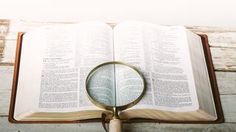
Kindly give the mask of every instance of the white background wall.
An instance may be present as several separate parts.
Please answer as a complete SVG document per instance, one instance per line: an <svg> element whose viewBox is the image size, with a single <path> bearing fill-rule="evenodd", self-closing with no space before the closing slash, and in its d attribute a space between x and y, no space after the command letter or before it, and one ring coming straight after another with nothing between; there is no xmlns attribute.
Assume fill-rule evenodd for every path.
<svg viewBox="0 0 236 132"><path fill-rule="evenodd" d="M96 20L100 20L108 22L117 22L128 19L132 19L139 20L168 25L194 25L223 26L236 26L236 0L0 0L0 18L11 19L20 19L32 21L75 21Z"/></svg>

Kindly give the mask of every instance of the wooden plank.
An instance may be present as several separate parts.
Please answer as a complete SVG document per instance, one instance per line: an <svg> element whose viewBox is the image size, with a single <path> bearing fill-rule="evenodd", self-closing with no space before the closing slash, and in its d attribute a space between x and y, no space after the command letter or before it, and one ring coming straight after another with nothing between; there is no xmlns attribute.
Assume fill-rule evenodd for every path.
<svg viewBox="0 0 236 132"><path fill-rule="evenodd" d="M236 71L236 48L211 48L211 52L213 61L214 67L216 70L233 71Z"/></svg>
<svg viewBox="0 0 236 132"><path fill-rule="evenodd" d="M17 37L17 33L20 32L26 32L42 26L58 25L65 24L72 24L77 22L47 22L33 21L17 20L11 20L10 22L10 26L8 34L6 34L5 39L15 40Z"/></svg>
<svg viewBox="0 0 236 132"><path fill-rule="evenodd" d="M0 50L0 64L6 64L13 65L15 56L16 44L16 40L4 40L4 43L2 43L2 50Z"/></svg>
<svg viewBox="0 0 236 132"><path fill-rule="evenodd" d="M216 72L217 83L219 88L220 94L223 95L225 94L228 95L226 94L231 95L229 94L233 95L234 94L235 96L236 92L236 72Z"/></svg>
<svg viewBox="0 0 236 132"><path fill-rule="evenodd" d="M3 37L9 32L9 30L10 20L4 19L0 19L0 36Z"/></svg>
<svg viewBox="0 0 236 132"><path fill-rule="evenodd" d="M194 131L208 132L212 131L217 132L223 132L221 131L227 132L231 132L236 131L236 124L229 123L217 124L169 124L149 123L124 123L123 126L123 131L128 132L147 132L145 131L154 132L158 131L173 132ZM89 131L94 132L104 132L104 130L101 123L100 122L94 123L88 123L68 124L17 124L12 124L7 121L7 117L1 117L0 120L0 130L4 132L10 131L23 132L42 132L40 131L49 132L55 131L58 132L62 132L66 131L71 132L76 132L80 131L85 132Z"/></svg>
<svg viewBox="0 0 236 132"><path fill-rule="evenodd" d="M2 59L5 53L4 52L6 40L5 37L8 33L9 31L9 26L10 20L2 19L0 19L0 62L2 62Z"/></svg>
<svg viewBox="0 0 236 132"><path fill-rule="evenodd" d="M236 98L236 95L221 95L221 100L224 114L225 120L225 122L236 122L236 100L235 102Z"/></svg>
<svg viewBox="0 0 236 132"><path fill-rule="evenodd" d="M144 132L148 131L153 132L190 132L188 131L195 132L231 132L236 131L236 125L234 124L227 123L219 124L182 124L163 124L145 123L132 123L130 124L124 124L124 131L131 132Z"/></svg>
<svg viewBox="0 0 236 132"><path fill-rule="evenodd" d="M82 123L74 124L37 124L13 124L9 123L7 117L0 117L0 131L3 132L14 132L12 131L19 132L43 132L41 131L48 132L66 132L64 131L71 132L77 132L82 131L82 132L86 131L99 132L104 132L103 128L101 123L86 123L80 124Z"/></svg>
<svg viewBox="0 0 236 132"><path fill-rule="evenodd" d="M0 98L1 96L0 103L0 115L8 115L9 105L10 99L11 89L13 74L13 67L11 66L1 66L0 69Z"/></svg>
<svg viewBox="0 0 236 132"><path fill-rule="evenodd" d="M222 27L210 26L186 26L187 28L188 29L194 32L203 33L205 32L210 33L215 33L230 32L236 32L236 28L234 27L226 27L226 26L224 27L220 26Z"/></svg>
<svg viewBox="0 0 236 132"><path fill-rule="evenodd" d="M236 48L236 32L223 32L217 33L219 32L215 32L211 33L207 33L210 46L217 47L225 47L232 48L230 47Z"/></svg>

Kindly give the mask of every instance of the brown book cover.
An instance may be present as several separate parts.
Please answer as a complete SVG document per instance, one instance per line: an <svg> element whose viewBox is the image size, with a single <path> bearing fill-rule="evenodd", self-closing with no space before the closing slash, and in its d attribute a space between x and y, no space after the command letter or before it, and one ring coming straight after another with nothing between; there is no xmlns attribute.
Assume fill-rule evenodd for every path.
<svg viewBox="0 0 236 132"><path fill-rule="evenodd" d="M216 111L218 116L217 120L213 121L182 121L167 121L148 119L132 119L126 122L156 122L175 123L220 123L224 122L224 117L220 99L219 92L216 79L214 68L211 55L210 48L207 35L203 34L199 34L199 35L201 38L204 51L205 57L207 64L211 86L214 98ZM102 121L102 119L90 119L84 120L64 121L18 121L14 119L14 114L15 102L17 91L18 78L20 63L21 50L22 46L22 41L24 33L20 32L18 35L17 42L15 59L14 70L13 80L11 98L10 103L9 114L8 118L9 122L14 123L70 123L87 122Z"/></svg>

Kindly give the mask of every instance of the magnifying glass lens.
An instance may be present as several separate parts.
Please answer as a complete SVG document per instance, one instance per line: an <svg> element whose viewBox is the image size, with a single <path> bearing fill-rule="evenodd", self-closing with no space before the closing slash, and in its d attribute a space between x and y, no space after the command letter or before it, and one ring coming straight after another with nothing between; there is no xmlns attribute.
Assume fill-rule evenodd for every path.
<svg viewBox="0 0 236 132"><path fill-rule="evenodd" d="M119 107L127 105L134 102L136 100L141 96L144 90L144 80L142 76L137 70L132 67L123 64L117 63L108 63L99 66L92 71L90 73L88 77L87 78L86 85L87 91L91 99L95 102L105 106L112 107Z"/></svg>
<svg viewBox="0 0 236 132"><path fill-rule="evenodd" d="M115 85L114 87L115 82L114 77L114 65L112 64L110 65L105 65L94 70L90 75L87 81L87 89L90 96L93 100L98 102L99 103L109 106L115 106L115 98L114 94Z"/></svg>

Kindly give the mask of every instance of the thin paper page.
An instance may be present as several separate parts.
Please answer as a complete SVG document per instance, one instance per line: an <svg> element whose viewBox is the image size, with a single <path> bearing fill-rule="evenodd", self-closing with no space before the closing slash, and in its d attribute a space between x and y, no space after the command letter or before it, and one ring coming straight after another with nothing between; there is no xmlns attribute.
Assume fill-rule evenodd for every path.
<svg viewBox="0 0 236 132"><path fill-rule="evenodd" d="M42 58L41 85L39 99L39 106L40 110L55 111L61 110L62 111L69 111L73 108L78 108L78 98L77 94L78 90L77 86L78 82L78 69L75 64L75 45L76 47L75 38L75 31L73 27L63 26L56 26L52 27L45 28L44 32L45 36L45 45Z"/></svg>
<svg viewBox="0 0 236 132"><path fill-rule="evenodd" d="M88 74L93 68L102 63L113 60L113 33L112 28L108 25L104 23L100 22L85 22L87 23L82 23L77 27L77 31L76 34L77 38L76 43L77 43L76 54L77 65L79 68L79 82L80 82L78 86L79 90L79 105L80 109L98 109L91 102L88 98L85 89L85 80Z"/></svg>
<svg viewBox="0 0 236 132"><path fill-rule="evenodd" d="M193 78L189 54L187 53L188 48L187 43L186 36L183 31L184 31L184 27L166 27L158 26L151 24L130 21L122 23L115 27L114 31L115 55L116 60L125 62L135 66L144 74L147 84L147 90L145 95L141 101L133 108L143 108L145 105L145 108L156 108L161 110L178 111L187 111L195 109L199 106L198 105Z"/></svg>
<svg viewBox="0 0 236 132"><path fill-rule="evenodd" d="M26 34L23 41L23 48L21 64L20 74L18 88L19 92L17 98L18 102L22 102L28 106L33 103L36 107L29 107L29 109L25 109L22 113L31 111L52 112L68 112L89 109L97 109L94 105L90 103L85 92L85 79L89 71L98 64L108 61L112 61L113 56L112 51L112 29L104 23L100 22L89 22L72 25L63 25L43 27L36 31L27 33ZM28 91L32 94L26 94L33 97L22 98ZM21 109L22 104L17 104L16 109ZM25 81L26 78L29 81Z"/></svg>
<svg viewBox="0 0 236 132"><path fill-rule="evenodd" d="M132 102L138 98L142 93L144 89L144 84L143 79L139 74L139 73L135 71L135 70L124 65L116 65L115 69L115 73L116 77L115 76L116 86L116 105L119 106L131 103Z"/></svg>
<svg viewBox="0 0 236 132"><path fill-rule="evenodd" d="M42 27L36 30L28 32L23 36L22 53L21 55L19 79L17 89L17 95L16 100L24 104L16 105L16 110L21 109L21 107L25 109L22 113L32 113L38 111L69 111L73 108L77 108L77 90L76 86L77 82L77 69L74 63L75 54L74 50L73 29L71 26L65 25L61 25L59 26L50 26Z"/></svg>
<svg viewBox="0 0 236 132"><path fill-rule="evenodd" d="M215 108L214 100L211 88L208 71L205 58L201 40L200 36L197 35L187 30L186 33L188 37L189 46L192 64L193 64L192 66L194 73L194 78L196 82L202 82L200 83L195 83L197 90L198 100L200 105L200 109L201 109L207 112L211 113L211 115L213 115L217 116Z"/></svg>
<svg viewBox="0 0 236 132"><path fill-rule="evenodd" d="M39 36L43 36L40 29L24 34L23 38L23 42L21 50L21 53L19 73L17 88L16 98L15 105L14 113L14 117L16 120L20 119L19 115L37 109L38 105L39 94L40 84L40 76L42 67L41 60L42 59L40 56L42 53L43 49L42 45L44 45L44 41L43 37L39 37ZM39 70L34 70L37 69Z"/></svg>

